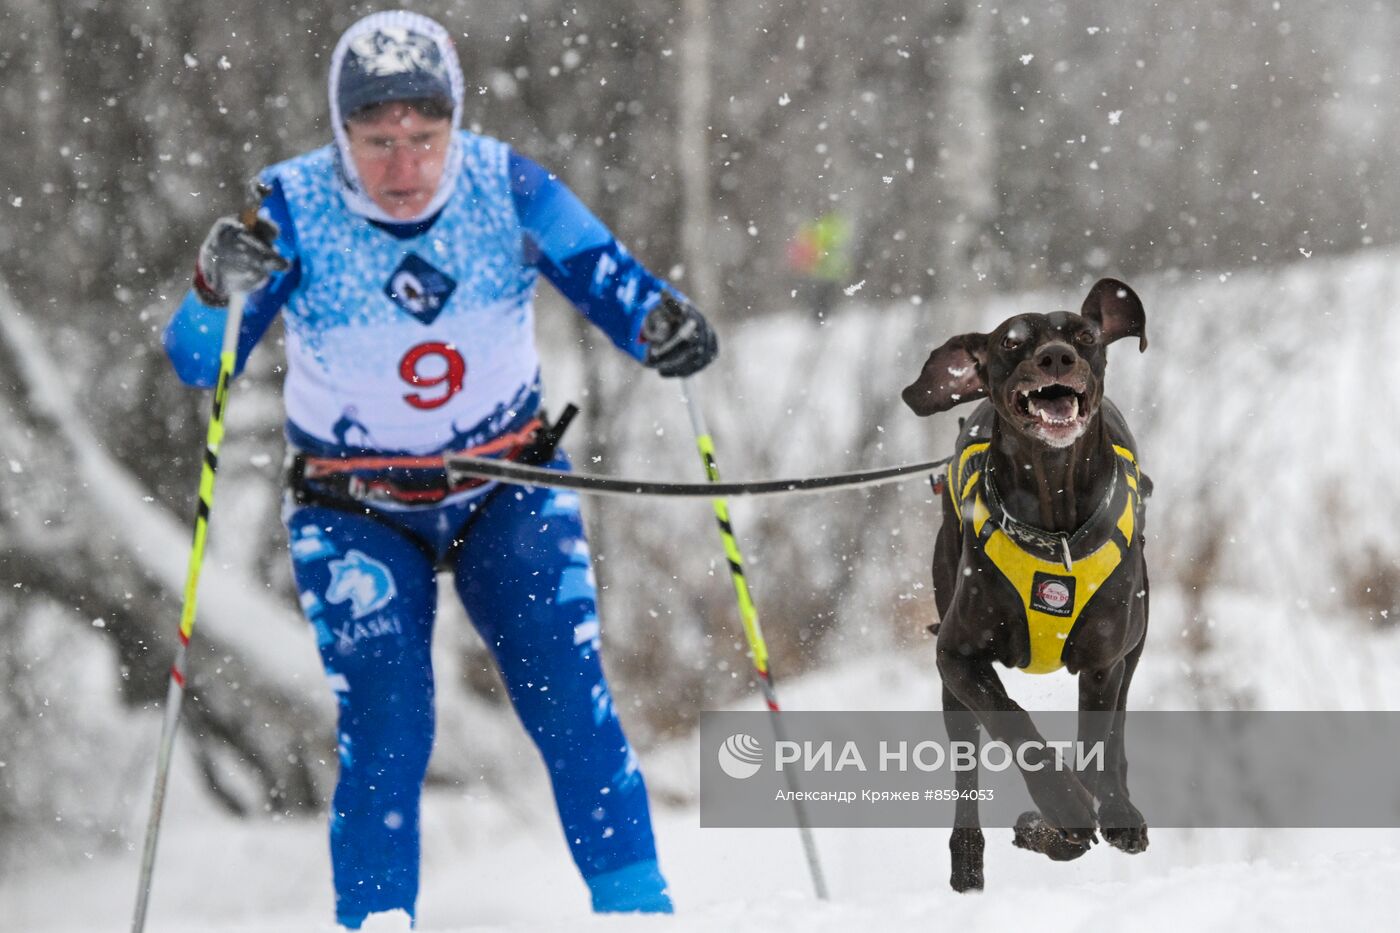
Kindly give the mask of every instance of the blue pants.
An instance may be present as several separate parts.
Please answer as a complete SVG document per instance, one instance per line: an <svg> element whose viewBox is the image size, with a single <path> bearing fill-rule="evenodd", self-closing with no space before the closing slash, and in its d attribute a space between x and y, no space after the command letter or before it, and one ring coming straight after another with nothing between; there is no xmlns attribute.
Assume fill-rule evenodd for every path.
<svg viewBox="0 0 1400 933"><path fill-rule="evenodd" d="M433 681L430 648L435 612L435 563L447 558L461 602L496 660L516 712L545 761L571 853L600 910L670 910L657 863L646 792L634 753L622 732L600 663L595 585L576 494L532 487L508 487L487 499L404 512L376 511L373 517L318 505L299 506L286 515L294 570L304 612L316 630L320 655L338 700L340 776L334 797L330 832L338 920L355 929L368 913L398 908L413 914L419 878L419 799L434 735ZM474 519L464 540L453 541L468 519Z"/></svg>

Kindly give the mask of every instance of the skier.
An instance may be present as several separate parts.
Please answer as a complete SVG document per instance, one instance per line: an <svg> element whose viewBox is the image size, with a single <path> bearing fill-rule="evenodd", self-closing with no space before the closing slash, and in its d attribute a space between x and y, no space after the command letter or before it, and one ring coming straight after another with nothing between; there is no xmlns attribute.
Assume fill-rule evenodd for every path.
<svg viewBox="0 0 1400 933"><path fill-rule="evenodd" d="M339 777L330 824L337 921L352 930L380 912L414 912L419 880L419 801L435 727L430 650L438 569L451 570L459 597L495 658L517 713L546 763L568 844L598 912L670 912L673 908L658 864L643 777L618 721L600 664L594 576L575 493L471 482L454 487L424 456L450 450L528 459L567 469L568 459L550 449L558 434L537 420L541 392L531 304L539 271L623 350L666 377L692 375L717 356L717 339L701 314L683 296L643 268L561 182L502 142L461 130L463 78L448 32L418 13L393 11L369 15L346 30L334 52L328 78L334 143L265 170L260 220L250 228L232 216L217 220L199 250L193 286L165 331L166 350L183 381L208 388L217 378L220 337L230 293L249 293L239 341L239 367L280 310L284 316L288 365L284 394L291 461L285 515L296 584L339 707Z"/></svg>
<svg viewBox="0 0 1400 933"><path fill-rule="evenodd" d="M839 296L843 282L848 280L851 270L849 251L850 231L846 218L838 212L829 211L801 226L788 246L787 259L790 270L797 276L799 285L808 295L815 319L819 323L828 320Z"/></svg>

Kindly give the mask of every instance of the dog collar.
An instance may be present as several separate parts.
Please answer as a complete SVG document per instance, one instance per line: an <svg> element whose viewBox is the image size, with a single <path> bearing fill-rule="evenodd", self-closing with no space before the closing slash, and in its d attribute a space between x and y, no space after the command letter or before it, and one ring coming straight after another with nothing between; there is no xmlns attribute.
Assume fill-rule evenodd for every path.
<svg viewBox="0 0 1400 933"><path fill-rule="evenodd" d="M1007 510L995 484L991 457L987 456L983 466L983 489L992 519L1008 537L1022 547L1041 551L1051 559L1061 561L1066 571L1073 571L1073 551L1091 534L1102 527L1103 520L1116 497L1120 475L1126 470L1121 457L1118 457L1108 487L1091 516L1072 533L1047 531L1017 519Z"/></svg>

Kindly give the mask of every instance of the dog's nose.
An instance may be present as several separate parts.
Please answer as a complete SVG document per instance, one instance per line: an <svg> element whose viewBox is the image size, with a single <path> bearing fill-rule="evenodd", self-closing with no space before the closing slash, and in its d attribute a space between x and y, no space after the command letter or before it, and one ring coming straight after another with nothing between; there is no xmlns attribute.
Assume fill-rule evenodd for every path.
<svg viewBox="0 0 1400 933"><path fill-rule="evenodd" d="M1036 364L1043 372L1052 377L1060 377L1070 372L1077 361L1077 353L1069 344L1061 342L1053 342L1038 349L1036 357Z"/></svg>

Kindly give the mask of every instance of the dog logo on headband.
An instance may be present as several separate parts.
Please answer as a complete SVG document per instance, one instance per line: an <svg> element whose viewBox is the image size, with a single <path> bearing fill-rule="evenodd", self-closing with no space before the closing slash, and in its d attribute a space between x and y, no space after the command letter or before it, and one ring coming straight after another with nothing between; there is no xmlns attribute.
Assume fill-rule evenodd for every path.
<svg viewBox="0 0 1400 933"><path fill-rule="evenodd" d="M439 50L430 37L399 27L383 27L375 31L359 37L350 43L349 50L357 61L358 67L368 76L378 77L419 72L426 72L445 78L445 71Z"/></svg>

